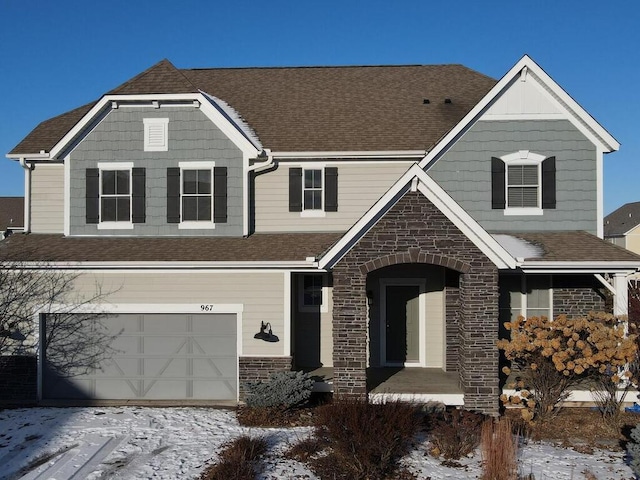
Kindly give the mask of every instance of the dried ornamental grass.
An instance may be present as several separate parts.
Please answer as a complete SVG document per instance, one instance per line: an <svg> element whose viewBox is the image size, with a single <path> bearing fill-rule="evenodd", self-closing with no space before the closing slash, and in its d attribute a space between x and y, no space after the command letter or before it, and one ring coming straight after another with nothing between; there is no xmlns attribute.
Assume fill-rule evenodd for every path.
<svg viewBox="0 0 640 480"><path fill-rule="evenodd" d="M512 433L512 425L510 420L506 417L495 421L491 420L487 420L482 424L481 442L482 462L483 474L481 478L484 480L518 480L517 455L517 439Z"/></svg>

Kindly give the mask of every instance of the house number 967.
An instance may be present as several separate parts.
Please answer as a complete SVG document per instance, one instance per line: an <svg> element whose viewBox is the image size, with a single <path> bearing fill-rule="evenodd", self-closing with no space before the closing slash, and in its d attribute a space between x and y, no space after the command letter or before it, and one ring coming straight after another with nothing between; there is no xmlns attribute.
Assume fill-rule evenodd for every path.
<svg viewBox="0 0 640 480"><path fill-rule="evenodd" d="M202 312L209 312L213 310L213 304L202 304L200 307Z"/></svg>

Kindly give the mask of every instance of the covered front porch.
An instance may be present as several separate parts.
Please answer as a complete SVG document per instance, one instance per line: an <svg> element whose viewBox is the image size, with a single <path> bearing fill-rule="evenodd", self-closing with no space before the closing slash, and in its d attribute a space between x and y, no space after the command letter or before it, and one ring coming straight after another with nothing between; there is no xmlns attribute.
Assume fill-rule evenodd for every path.
<svg viewBox="0 0 640 480"><path fill-rule="evenodd" d="M459 374L455 372L446 372L438 368L398 367L371 367L366 369L367 389L370 399L374 401L399 399L426 402L433 401L455 406L464 405L464 393L459 384ZM334 371L333 367L323 367L306 371L316 380L314 391L321 392L333 392Z"/></svg>

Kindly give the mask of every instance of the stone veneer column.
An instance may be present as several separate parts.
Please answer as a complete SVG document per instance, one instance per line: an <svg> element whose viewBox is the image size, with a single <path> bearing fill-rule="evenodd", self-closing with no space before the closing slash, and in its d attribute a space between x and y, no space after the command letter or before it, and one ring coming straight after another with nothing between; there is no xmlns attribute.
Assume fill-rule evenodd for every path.
<svg viewBox="0 0 640 480"><path fill-rule="evenodd" d="M338 397L363 397L367 394L366 381L367 351L367 335L368 321L365 286L367 277L350 263L346 263L338 266L333 270L333 357L334 379L334 394Z"/></svg>
<svg viewBox="0 0 640 480"><path fill-rule="evenodd" d="M447 299L447 307L460 306L459 316L447 314L448 320L457 318L459 325L457 336L458 368L467 408L490 414L498 414L499 389L498 352L496 342L498 338L498 271L494 264L431 202L421 192L407 192L345 255L333 268L333 333L334 391L337 396L361 396L366 394L367 340L368 317L365 287L368 273L391 265L419 263L441 266L460 273L459 296L457 300L457 285L452 285L451 295ZM450 329L447 340L450 346L455 334Z"/></svg>
<svg viewBox="0 0 640 480"><path fill-rule="evenodd" d="M460 286L461 320L459 331L460 342L459 361L459 368L461 383L465 393L465 408L497 416L499 407L499 354L496 344L498 337L498 270L486 261L483 265L478 265L469 272L461 275Z"/></svg>

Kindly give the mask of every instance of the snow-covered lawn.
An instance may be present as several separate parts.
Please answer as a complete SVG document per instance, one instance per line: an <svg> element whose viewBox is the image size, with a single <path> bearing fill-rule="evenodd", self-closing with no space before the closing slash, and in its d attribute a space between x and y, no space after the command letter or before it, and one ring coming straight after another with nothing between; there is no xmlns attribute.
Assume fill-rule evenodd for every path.
<svg viewBox="0 0 640 480"><path fill-rule="evenodd" d="M242 434L266 437L270 447L260 479L317 479L302 463L283 459L281 454L292 444L312 434L312 428L266 429L240 427L233 411L201 408L148 408L136 407L92 408L37 408L0 411L0 479L112 479L183 479L196 478L208 463L215 459L222 444ZM536 480L585 479L584 472L589 472L600 480L633 479L631 469L625 465L623 453L595 450L593 454L587 454L546 444L527 443L520 451L521 473L534 473ZM461 467L447 467L439 460L425 454L428 446L420 445L403 462L422 479L473 479L480 475L480 454L461 460Z"/></svg>

